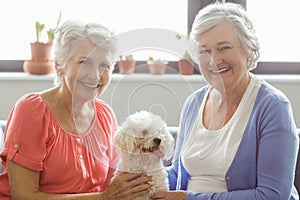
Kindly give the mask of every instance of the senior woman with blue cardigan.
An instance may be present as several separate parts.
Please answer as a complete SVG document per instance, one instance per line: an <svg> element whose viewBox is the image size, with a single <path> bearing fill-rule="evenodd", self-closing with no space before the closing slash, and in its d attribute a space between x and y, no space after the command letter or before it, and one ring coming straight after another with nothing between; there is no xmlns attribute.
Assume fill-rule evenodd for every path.
<svg viewBox="0 0 300 200"><path fill-rule="evenodd" d="M169 192L160 191L154 195L153 199L222 200L293 200L299 198L296 190L293 184L296 161L299 143L290 103L286 96L280 91L250 72L254 68L259 57L259 44L253 26L244 9L236 4L225 3L209 5L198 13L193 24L191 35L197 45L197 57L201 73L208 84L188 97L182 111L175 153L172 166L168 168L170 188Z"/></svg>

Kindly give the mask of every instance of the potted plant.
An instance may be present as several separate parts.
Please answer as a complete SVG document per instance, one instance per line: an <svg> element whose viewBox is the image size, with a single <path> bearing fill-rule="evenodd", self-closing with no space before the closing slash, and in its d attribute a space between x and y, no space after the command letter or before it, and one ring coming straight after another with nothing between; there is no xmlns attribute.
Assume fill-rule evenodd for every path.
<svg viewBox="0 0 300 200"><path fill-rule="evenodd" d="M119 57L118 64L119 72L122 74L130 74L134 73L134 72L136 65L136 61L134 59L132 54L127 54L129 55L120 55Z"/></svg>
<svg viewBox="0 0 300 200"><path fill-rule="evenodd" d="M61 18L61 11L60 11L58 19L55 28L50 28L47 32L47 40L48 41L44 42L41 41L41 37L44 32L45 26L46 25L37 21L35 23L36 41L32 43L30 43L31 51L31 60L28 60L24 62L23 67L24 71L29 73L32 74L46 74L55 72L54 62L55 61L51 60L51 55L53 43L55 37L55 33L59 25Z"/></svg>
<svg viewBox="0 0 300 200"><path fill-rule="evenodd" d="M178 63L178 69L180 74L185 75L190 75L194 74L194 63L191 58L187 50L186 49L182 57L180 57L180 58L177 63ZM181 40L182 38L182 36L178 34L174 37L178 40ZM189 37L189 33L187 38L188 39Z"/></svg>
<svg viewBox="0 0 300 200"><path fill-rule="evenodd" d="M149 68L150 73L154 75L159 75L164 74L168 65L168 61L160 59L160 58L158 59L154 59L151 55L148 59L147 64Z"/></svg>

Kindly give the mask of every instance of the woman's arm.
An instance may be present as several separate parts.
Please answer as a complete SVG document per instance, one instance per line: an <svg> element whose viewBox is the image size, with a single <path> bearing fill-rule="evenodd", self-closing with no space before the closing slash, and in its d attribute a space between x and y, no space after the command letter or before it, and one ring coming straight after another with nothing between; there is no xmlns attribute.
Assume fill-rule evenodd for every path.
<svg viewBox="0 0 300 200"><path fill-rule="evenodd" d="M13 161L7 160L8 173L12 198L12 199L17 200L78 200L117 200L122 199L127 200L131 200L140 195L146 194L151 186L147 183L151 178L144 176L140 176L140 174L132 174L126 173L116 176L105 192L99 193L93 193L71 194L52 194L39 191L39 179L40 173L35 171L30 170L19 165Z"/></svg>

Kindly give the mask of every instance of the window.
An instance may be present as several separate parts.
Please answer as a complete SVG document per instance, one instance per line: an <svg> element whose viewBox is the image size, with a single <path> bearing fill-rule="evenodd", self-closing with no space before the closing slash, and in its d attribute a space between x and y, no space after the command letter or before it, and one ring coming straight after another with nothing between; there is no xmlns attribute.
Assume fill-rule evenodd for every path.
<svg viewBox="0 0 300 200"><path fill-rule="evenodd" d="M58 0L28 0L24 1L20 0L1 1L1 8L0 17L1 21L0 54L0 60L25 60L30 58L30 47L29 43L35 41L35 29L34 24L36 20L45 23L46 29L55 27L59 12L62 10L62 21L69 19L79 19L87 21L96 21L108 26L113 29L116 34L121 34L125 32L143 28L161 28L184 34L186 33L187 23L187 5L186 1L180 0L122 0L90 0L80 1Z"/></svg>
<svg viewBox="0 0 300 200"><path fill-rule="evenodd" d="M12 0L1 2L1 9L0 16L2 28L1 27L0 48L0 71L3 71L3 66L8 67L18 66L16 70L22 70L22 60L30 59L30 47L29 43L35 41L34 21L38 20L47 25L46 30L50 27L54 27L60 10L62 10L62 21L69 19L79 19L91 21L97 21L109 26L114 30L116 34L120 34L137 29L146 28L154 28L168 30L180 33L185 35L199 9L210 3L217 1L215 0L124 0L86 0L82 2L63 0L46 0L42 1L36 0ZM300 7L300 0L273 1L269 0L226 0L231 2L246 4L248 13L253 21L261 44L261 56L258 64L257 73L285 73L300 74L300 55L297 47L300 45L300 29L297 28L297 19L300 19L300 12L296 9ZM155 57L156 55L172 61L176 60L179 56L165 51L155 51L147 49L148 50L134 52L134 57L139 60L147 60L150 55ZM223 3L225 0L218 0Z"/></svg>
<svg viewBox="0 0 300 200"><path fill-rule="evenodd" d="M231 2L246 5L247 11L254 24L261 45L261 49L260 51L261 55L258 63L258 67L253 71L254 73L271 74L300 74L300 56L298 48L300 44L300 31L297 25L297 20L300 19L300 13L298 9L300 5L300 0L295 0L277 1L267 0L263 1L259 0L226 0L226 2ZM188 9L188 26L191 28L194 18L198 10L211 3L215 2L216 0L189 0ZM225 0L218 0L220 2L225 2Z"/></svg>
<svg viewBox="0 0 300 200"><path fill-rule="evenodd" d="M267 0L263 1L259 0L248 0L247 3L247 10L256 28L257 34L259 38L261 46L261 56L260 61L268 61L275 62L273 61L286 62L300 62L300 56L298 47L300 44L300 30L298 27L298 21L300 18L300 11L299 13L300 1L298 0L293 0L277 1Z"/></svg>

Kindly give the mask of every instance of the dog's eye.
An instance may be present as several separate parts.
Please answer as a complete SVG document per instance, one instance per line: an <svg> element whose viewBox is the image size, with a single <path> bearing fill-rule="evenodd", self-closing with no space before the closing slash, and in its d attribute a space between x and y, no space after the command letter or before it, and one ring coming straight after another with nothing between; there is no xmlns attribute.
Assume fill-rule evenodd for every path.
<svg viewBox="0 0 300 200"><path fill-rule="evenodd" d="M147 152L147 149L143 147L142 150L142 152Z"/></svg>
<svg viewBox="0 0 300 200"><path fill-rule="evenodd" d="M159 146L161 142L161 139L159 138L154 138L153 140L156 145Z"/></svg>
<svg viewBox="0 0 300 200"><path fill-rule="evenodd" d="M143 130L142 133L143 135L147 135L148 133L148 131L147 130Z"/></svg>

